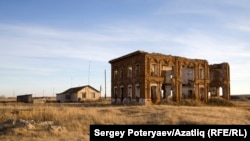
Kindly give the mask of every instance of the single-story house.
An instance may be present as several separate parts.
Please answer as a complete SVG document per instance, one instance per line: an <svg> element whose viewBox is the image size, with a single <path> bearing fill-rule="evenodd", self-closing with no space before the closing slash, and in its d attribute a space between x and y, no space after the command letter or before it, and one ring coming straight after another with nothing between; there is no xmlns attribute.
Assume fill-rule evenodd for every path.
<svg viewBox="0 0 250 141"><path fill-rule="evenodd" d="M59 102L76 102L91 101L95 101L100 99L100 91L99 91L93 87L89 85L87 85L83 86L70 88L65 91L61 93L56 94L56 100Z"/></svg>
<svg viewBox="0 0 250 141"><path fill-rule="evenodd" d="M17 102L23 102L28 103L32 103L33 100L32 95L32 94L27 94L23 95L18 95L17 98Z"/></svg>

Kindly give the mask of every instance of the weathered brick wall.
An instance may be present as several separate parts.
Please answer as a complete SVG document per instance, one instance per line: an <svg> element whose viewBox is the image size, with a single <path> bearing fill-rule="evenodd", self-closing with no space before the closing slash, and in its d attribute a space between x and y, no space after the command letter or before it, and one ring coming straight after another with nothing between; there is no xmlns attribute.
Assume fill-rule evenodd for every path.
<svg viewBox="0 0 250 141"><path fill-rule="evenodd" d="M149 104L154 103L156 104L161 103L162 100L167 99L171 95L173 100L178 102L179 101L186 98L191 98L197 100L207 101L209 97L208 93L209 93L211 87L210 82L211 77L210 76L211 71L217 72L217 67L213 66L214 67L209 66L207 60L197 59L190 59L183 57L160 54L161 53L149 53L141 51L137 51L132 53L118 58L110 61L111 65L111 88L112 86L111 96L114 103L130 103ZM228 93L230 90L227 88L230 87L228 78L229 74L229 67L225 64L222 66L218 65L223 68L223 74L219 78L221 81L223 76L223 82L227 81L223 86L223 90ZM136 87L138 84L140 87L140 96L138 101L136 95ZM129 71L129 67L132 71L132 75L128 75ZM117 89L116 96L114 91L115 87ZM227 98L228 94L223 97ZM213 84L217 83L217 79ZM138 65L139 67L139 75L138 72ZM128 88L131 87L132 91ZM128 94L132 92L132 95Z"/></svg>
<svg viewBox="0 0 250 141"><path fill-rule="evenodd" d="M221 87L222 91L222 97L228 100L230 99L230 67L228 63L223 63L219 64L214 64L209 66L210 76L210 80L211 80L210 84L210 88L213 95L214 96L220 96L219 88L220 89Z"/></svg>

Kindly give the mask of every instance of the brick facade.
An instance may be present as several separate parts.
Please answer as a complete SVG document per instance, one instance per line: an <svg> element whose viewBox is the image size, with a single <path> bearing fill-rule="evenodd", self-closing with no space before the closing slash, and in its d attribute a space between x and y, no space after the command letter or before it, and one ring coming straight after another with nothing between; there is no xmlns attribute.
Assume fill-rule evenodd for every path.
<svg viewBox="0 0 250 141"><path fill-rule="evenodd" d="M149 104L158 104L170 98L174 101L178 102L188 98L207 102L211 94L210 89L211 88L213 95L218 95L219 89L223 89L223 97L230 100L230 91L229 68L228 63L209 65L206 60L196 59L190 59L182 57L162 54L158 53L149 53L142 51L136 51L131 53L109 61L111 65L111 92L112 104L126 103L129 104L140 104L144 105ZM214 76L209 76L211 72Z"/></svg>

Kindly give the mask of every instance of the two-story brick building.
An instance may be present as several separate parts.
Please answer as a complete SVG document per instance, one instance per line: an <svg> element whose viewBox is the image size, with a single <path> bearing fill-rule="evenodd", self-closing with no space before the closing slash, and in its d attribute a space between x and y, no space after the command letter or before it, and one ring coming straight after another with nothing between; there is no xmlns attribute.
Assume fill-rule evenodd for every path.
<svg viewBox="0 0 250 141"><path fill-rule="evenodd" d="M157 104L164 100L166 100L170 97L177 102L187 98L199 100L206 102L210 96L220 96L220 90L223 98L230 99L230 88L229 65L228 63L209 65L206 60L198 59L190 59L183 57L168 55L157 53L150 53L142 51L136 51L109 61L111 65L111 92L112 104L118 103L135 103L144 105L147 104Z"/></svg>

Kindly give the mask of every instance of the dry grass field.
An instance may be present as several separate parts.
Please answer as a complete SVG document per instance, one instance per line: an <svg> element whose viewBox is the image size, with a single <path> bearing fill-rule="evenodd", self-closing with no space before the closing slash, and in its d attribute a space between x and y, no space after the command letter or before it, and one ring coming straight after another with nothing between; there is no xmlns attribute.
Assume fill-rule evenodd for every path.
<svg viewBox="0 0 250 141"><path fill-rule="evenodd" d="M89 141L89 125L94 124L176 124L222 124L250 124L250 100L234 100L229 102L220 99L216 99L205 104L189 100L179 103L167 102L161 105L141 106L137 106L119 105L111 106L108 100L96 103L57 103L37 104L11 103L0 103L0 140L9 141L34 141L32 140L41 141Z"/></svg>

